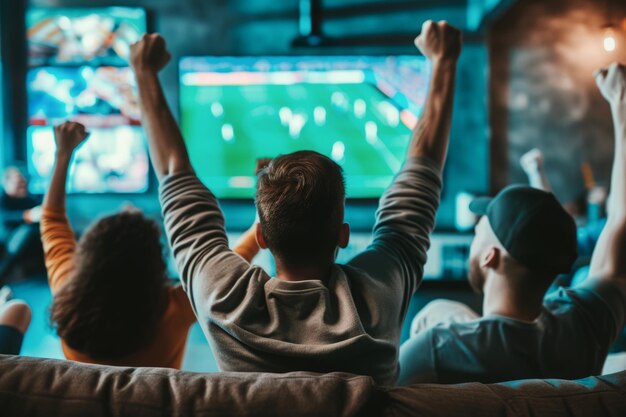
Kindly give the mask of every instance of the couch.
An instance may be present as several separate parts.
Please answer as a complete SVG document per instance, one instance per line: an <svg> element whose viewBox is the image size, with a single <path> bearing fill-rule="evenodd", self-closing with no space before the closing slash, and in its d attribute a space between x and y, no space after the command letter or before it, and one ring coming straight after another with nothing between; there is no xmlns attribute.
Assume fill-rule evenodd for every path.
<svg viewBox="0 0 626 417"><path fill-rule="evenodd" d="M377 387L370 377L333 373L321 375L304 372L281 374L255 373L194 373L158 368L131 368L81 364L75 362L0 355L0 416L136 416L326 416L330 417L383 416L626 416L626 372L574 381L554 380L530 380L491 384L470 383L455 385L420 384L408 387Z"/></svg>

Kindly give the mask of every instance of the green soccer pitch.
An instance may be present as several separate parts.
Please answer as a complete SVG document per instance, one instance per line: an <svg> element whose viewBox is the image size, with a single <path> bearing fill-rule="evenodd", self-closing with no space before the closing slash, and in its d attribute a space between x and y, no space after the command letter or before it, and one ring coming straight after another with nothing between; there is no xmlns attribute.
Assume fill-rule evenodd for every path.
<svg viewBox="0 0 626 417"><path fill-rule="evenodd" d="M192 163L200 179L220 198L253 198L255 190L254 170L256 158L271 157L300 150L313 150L333 158L345 171L348 198L378 198L390 183L403 162L410 137L410 129L401 122L398 109L391 100L370 83L346 84L314 84L300 83L287 85L266 84L212 86L199 86L181 85L180 103L181 109L181 125Z"/></svg>

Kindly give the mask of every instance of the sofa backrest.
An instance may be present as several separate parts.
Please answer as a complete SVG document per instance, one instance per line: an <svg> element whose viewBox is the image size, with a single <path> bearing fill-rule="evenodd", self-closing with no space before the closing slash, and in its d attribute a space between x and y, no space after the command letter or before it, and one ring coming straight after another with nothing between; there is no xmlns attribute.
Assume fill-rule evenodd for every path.
<svg viewBox="0 0 626 417"><path fill-rule="evenodd" d="M370 377L336 373L322 375L304 372L281 374L247 373L222 373L206 374L185 372L160 368L128 368L81 364L75 362L0 355L0 416L150 416L327 416L331 417L408 416L568 416L626 416L626 372L574 381L552 380L529 380L486 385L478 383L451 385L422 384L399 388L377 387Z"/></svg>
<svg viewBox="0 0 626 417"><path fill-rule="evenodd" d="M0 416L79 416L83 417L118 416L151 417L156 416L251 416L270 415L279 417L314 416L344 417L379 415L375 409L377 391L371 377L359 376L337 373L321 375L303 372L284 374L240 373L193 373L161 368L129 368L82 364L75 362L0 355Z"/></svg>
<svg viewBox="0 0 626 417"><path fill-rule="evenodd" d="M519 416L562 417L604 416L609 417L626 417L626 371L616 374L598 377L591 377L575 381L557 380L526 380L492 384L470 383L451 385L421 384L408 387L400 387L387 390L388 399L385 403L385 410L389 415L400 416L427 416L431 417L456 416L498 416L515 417Z"/></svg>

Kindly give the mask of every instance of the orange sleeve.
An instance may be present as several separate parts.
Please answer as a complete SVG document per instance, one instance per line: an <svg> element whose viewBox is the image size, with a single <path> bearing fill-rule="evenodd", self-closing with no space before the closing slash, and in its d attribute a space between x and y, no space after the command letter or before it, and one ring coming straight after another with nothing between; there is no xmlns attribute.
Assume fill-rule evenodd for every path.
<svg viewBox="0 0 626 417"><path fill-rule="evenodd" d="M183 318L185 324L190 325L196 322L196 317L191 305L190 301L182 286L180 285L174 287L170 287L171 294L176 303L177 309Z"/></svg>
<svg viewBox="0 0 626 417"><path fill-rule="evenodd" d="M251 262L258 253L260 248L256 240L256 227L253 226L246 231L239 240L235 246L233 250L236 253L246 260L247 262Z"/></svg>
<svg viewBox="0 0 626 417"><path fill-rule="evenodd" d="M53 294L67 278L74 267L73 256L76 246L76 240L67 218L65 212L53 210L43 207L40 223L40 229L49 284Z"/></svg>

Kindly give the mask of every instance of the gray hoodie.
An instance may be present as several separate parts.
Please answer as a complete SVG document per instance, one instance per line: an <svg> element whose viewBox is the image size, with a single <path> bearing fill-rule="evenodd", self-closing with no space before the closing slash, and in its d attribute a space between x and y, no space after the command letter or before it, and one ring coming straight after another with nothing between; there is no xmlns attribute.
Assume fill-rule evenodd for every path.
<svg viewBox="0 0 626 417"><path fill-rule="evenodd" d="M223 218L216 198L199 180L194 173L179 173L163 178L160 187L160 196L166 229L183 285L205 334L210 343L222 371L286 372L297 371L331 372L340 371L372 376L380 384L395 384L398 373L398 353L401 329L411 297L421 281L441 190L440 167L425 158L408 159L381 199L370 246L344 265L335 265L330 276L315 280L288 282L270 277L262 268L251 265L229 249Z"/></svg>

